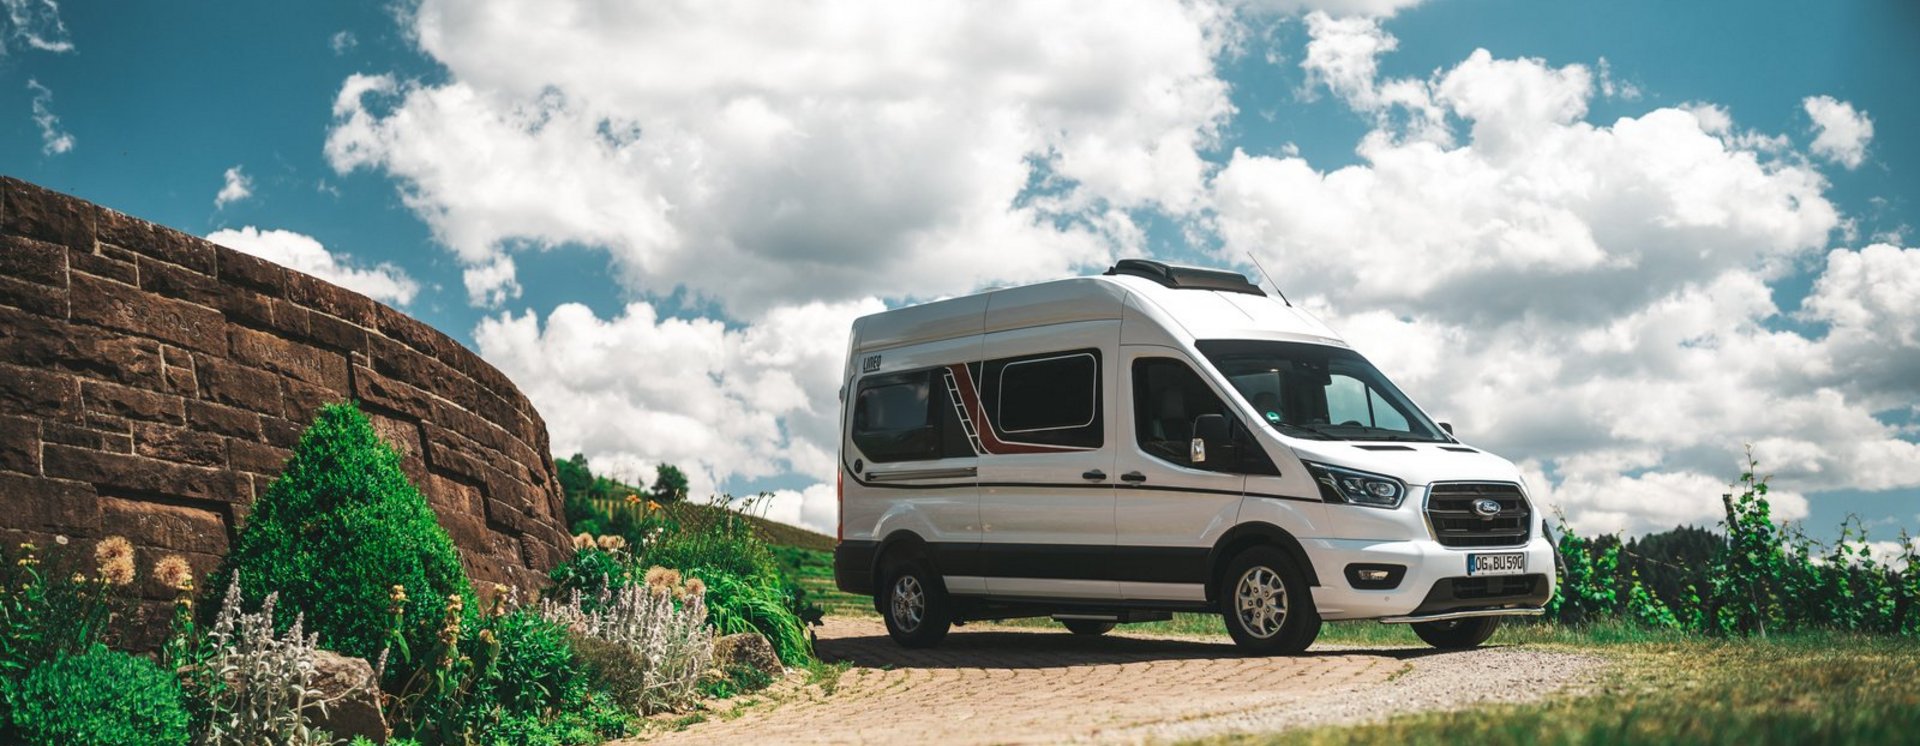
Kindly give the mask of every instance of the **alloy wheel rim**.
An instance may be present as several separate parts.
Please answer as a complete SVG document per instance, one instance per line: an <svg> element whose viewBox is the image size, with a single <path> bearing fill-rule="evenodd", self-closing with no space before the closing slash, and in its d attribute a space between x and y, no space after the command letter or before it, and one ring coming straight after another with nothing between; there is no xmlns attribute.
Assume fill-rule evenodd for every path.
<svg viewBox="0 0 1920 746"><path fill-rule="evenodd" d="M1288 610L1287 590L1281 577L1271 569L1264 566L1256 566L1243 573L1236 584L1235 597L1236 614L1244 631L1258 639L1268 639L1278 634L1286 622Z"/></svg>
<svg viewBox="0 0 1920 746"><path fill-rule="evenodd" d="M926 605L926 595L919 581L913 575L903 575L896 582L893 589L891 606L892 616L895 622L902 630L910 632L918 628L925 617Z"/></svg>

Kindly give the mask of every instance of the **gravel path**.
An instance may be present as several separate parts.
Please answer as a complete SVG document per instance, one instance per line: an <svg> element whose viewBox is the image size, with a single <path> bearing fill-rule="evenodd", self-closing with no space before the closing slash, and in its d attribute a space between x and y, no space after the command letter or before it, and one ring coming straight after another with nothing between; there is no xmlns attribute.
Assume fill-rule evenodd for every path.
<svg viewBox="0 0 1920 746"><path fill-rule="evenodd" d="M1087 639L1048 629L968 626L957 630L936 650L906 650L891 643L878 619L835 618L820 631L818 649L824 658L853 663L831 695L791 681L741 711L652 737L648 743L695 744L862 743L873 742L946 743L1158 742L1240 732L1267 732L1321 724L1365 722L1411 712L1456 709L1492 702L1523 701L1591 680L1603 665L1598 657L1518 648L1493 648L1443 654L1426 648L1354 649L1322 646L1295 657L1241 657L1227 641L1123 634Z"/></svg>

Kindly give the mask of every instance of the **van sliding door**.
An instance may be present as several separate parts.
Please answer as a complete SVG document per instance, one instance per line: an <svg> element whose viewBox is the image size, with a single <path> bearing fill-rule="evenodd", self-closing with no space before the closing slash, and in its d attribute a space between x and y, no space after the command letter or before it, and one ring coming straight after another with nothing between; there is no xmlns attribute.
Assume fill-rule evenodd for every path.
<svg viewBox="0 0 1920 746"><path fill-rule="evenodd" d="M1003 597L1117 599L1119 587L1111 574L1111 550L1115 541L1113 427L1117 386L1115 359L1120 321L1116 319L1067 323L987 334L984 361L968 370L976 389L981 456L979 469L981 534L980 555L989 594Z"/></svg>

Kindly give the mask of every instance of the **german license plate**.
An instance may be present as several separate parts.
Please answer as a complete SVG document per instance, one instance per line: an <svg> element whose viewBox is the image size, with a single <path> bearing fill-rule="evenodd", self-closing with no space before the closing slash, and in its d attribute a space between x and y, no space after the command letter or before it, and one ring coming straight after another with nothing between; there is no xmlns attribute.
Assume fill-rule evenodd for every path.
<svg viewBox="0 0 1920 746"><path fill-rule="evenodd" d="M1495 554L1468 554L1467 575L1472 576L1512 575L1524 573L1526 567L1526 553L1499 553Z"/></svg>

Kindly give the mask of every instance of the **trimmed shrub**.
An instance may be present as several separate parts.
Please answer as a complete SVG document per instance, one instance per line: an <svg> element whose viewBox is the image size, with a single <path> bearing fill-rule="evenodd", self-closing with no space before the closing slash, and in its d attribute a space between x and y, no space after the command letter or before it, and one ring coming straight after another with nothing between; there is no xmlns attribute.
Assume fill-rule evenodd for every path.
<svg viewBox="0 0 1920 746"><path fill-rule="evenodd" d="M460 595L473 608L471 591L450 538L438 524L426 500L401 471L399 455L378 437L369 420L350 402L325 406L302 438L281 475L257 501L216 582L218 588L238 570L244 603L255 606L270 593L278 593L281 606L304 615L308 630L318 634L322 646L355 657L374 659L389 645L390 589L405 587L399 642L416 651L431 646L446 598ZM281 625L290 624L295 614L281 614Z"/></svg>
<svg viewBox="0 0 1920 746"><path fill-rule="evenodd" d="M53 659L34 668L7 693L11 709L11 726L20 743L37 746L185 746L189 741L189 717L177 679L146 659L96 646L81 654Z"/></svg>

